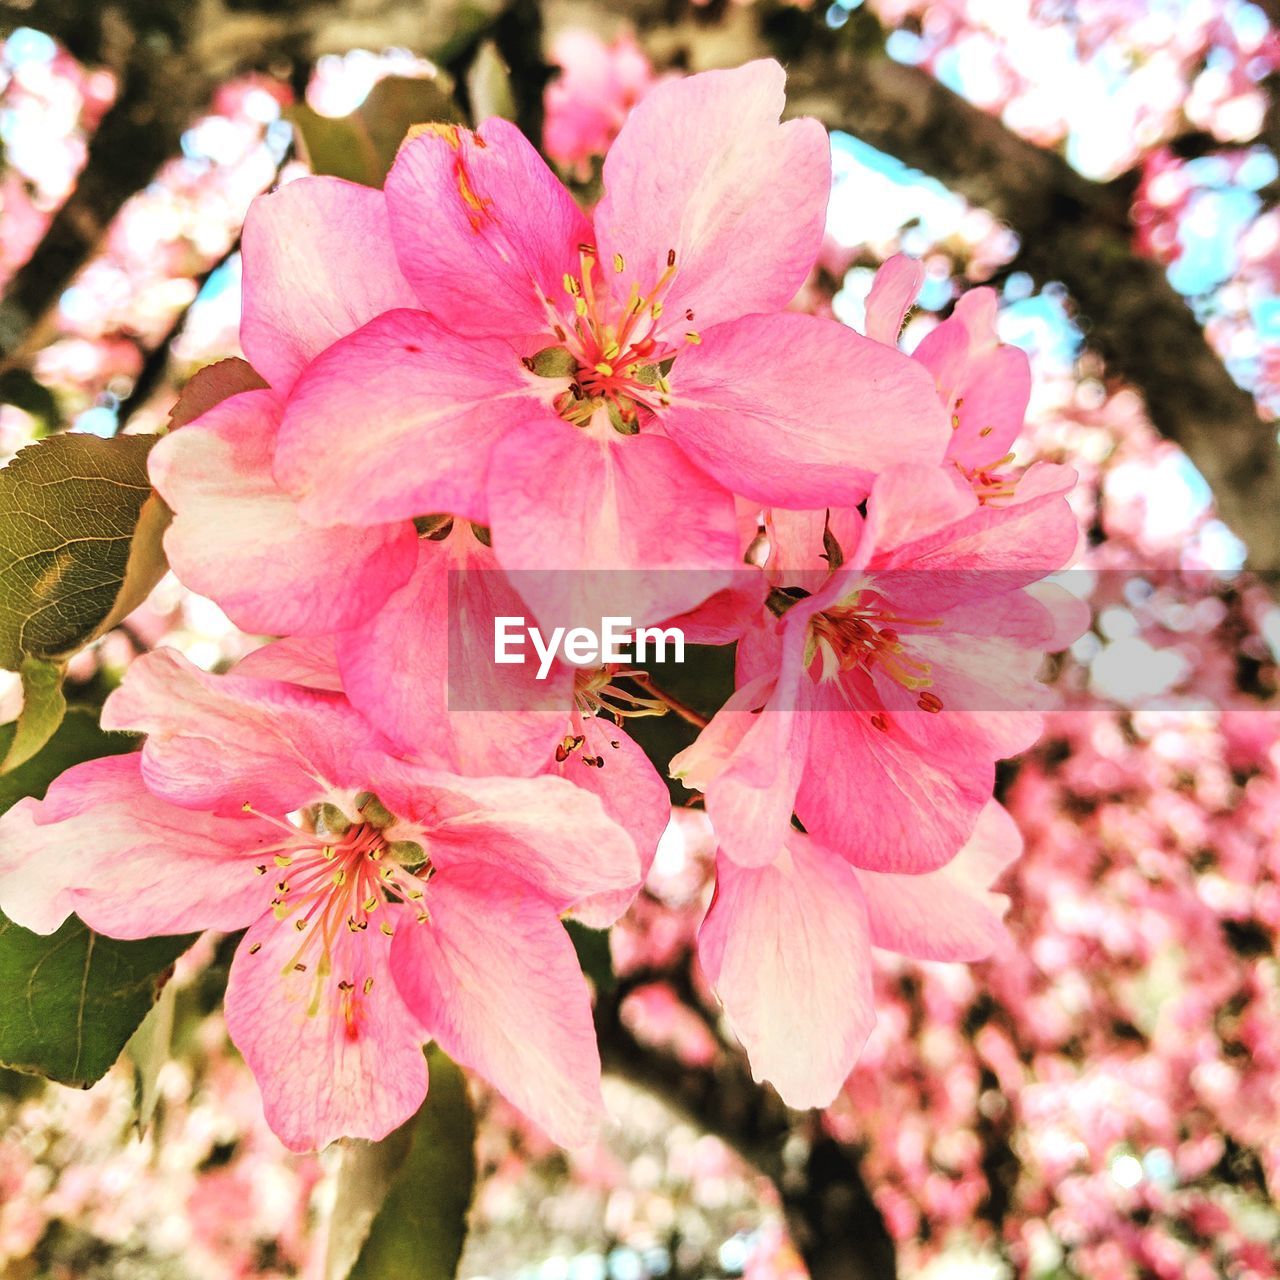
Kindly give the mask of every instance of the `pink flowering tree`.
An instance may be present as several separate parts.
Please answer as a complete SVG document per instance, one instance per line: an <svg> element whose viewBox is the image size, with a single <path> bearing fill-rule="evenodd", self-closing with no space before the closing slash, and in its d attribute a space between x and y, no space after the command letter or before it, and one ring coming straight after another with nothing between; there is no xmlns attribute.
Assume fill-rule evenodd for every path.
<svg viewBox="0 0 1280 1280"><path fill-rule="evenodd" d="M661 1093L765 1175L789 1233L759 1237L751 1273L875 1278L950 1260L952 1246L1018 1275L1272 1275L1277 1168L1274 781L1275 610L1265 589L1209 570L1276 567L1276 458L1263 359L1242 374L1229 353L1266 326L1226 286L1204 328L1176 293L1200 151L1229 146L1231 180L1253 182L1246 147L1266 130L1275 34L1248 15L1203 15L1156 64L1188 100L1128 102L1127 151L1054 114L1019 54L1054 25L1035 6L1003 32L966 4L744 8L703 70L698 38L653 63L630 33L562 33L540 54L537 5L440 19L451 35L372 71L305 63L335 38L319 6L281 27L267 10L238 28L131 9L128 51L50 5L57 72L73 86L63 178L22 188L32 207L6 247L7 466L0 473L0 665L14 673L0 759L0 1063L67 1085L94 1085L126 1051L147 1126L184 991L194 984L253 1077L262 1141L293 1150L303 1195L336 1153L332 1195L309 1250L291 1235L288 1267L340 1277L456 1274L478 1167L495 1131L598 1180L608 1070ZM1011 222L1020 244L971 208L961 246L902 233L842 240L831 131L846 124ZM1066 282L1097 352L1068 369L1007 340L1019 280ZM1151 53L1141 20L1119 4L1094 6L1073 47L1082 86L1097 83L1099 50ZM1150 425L1184 446L1218 498L1161 525L1162 464L1203 479ZM233 274L240 294L226 333L200 343L203 304ZM220 643L191 647L178 614L200 598L220 610ZM1240 290L1268 287L1266 210L1238 269ZM339 118L344 83L364 75L363 103ZM218 215L174 233L173 205ZM85 212L116 223L91 252ZM96 161L129 150L119 175Z"/></svg>

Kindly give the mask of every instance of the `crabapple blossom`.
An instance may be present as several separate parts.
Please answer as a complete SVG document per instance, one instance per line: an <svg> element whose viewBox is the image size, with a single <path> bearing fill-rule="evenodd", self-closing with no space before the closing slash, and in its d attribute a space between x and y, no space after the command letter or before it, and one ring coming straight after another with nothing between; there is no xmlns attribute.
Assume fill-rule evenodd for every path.
<svg viewBox="0 0 1280 1280"><path fill-rule="evenodd" d="M633 892L640 876L633 842L593 795L560 778L468 778L401 760L341 696L254 677L205 675L168 650L139 659L104 708L104 725L147 732L141 753L92 761L65 772L42 802L23 800L0 819L6 853L0 868L0 904L10 918L41 933L53 931L72 912L108 936L131 938L201 929L247 929L231 969L226 1000L228 1030L260 1082L268 1120L287 1146L309 1150L340 1136L382 1137L414 1113L428 1088L423 1042L435 1038L455 1059L485 1075L559 1141L571 1146L586 1139L599 1114L599 1068L586 985L558 915L594 895Z"/></svg>
<svg viewBox="0 0 1280 1280"><path fill-rule="evenodd" d="M784 72L771 62L660 85L632 113L605 161L603 198L590 222L523 136L503 120L490 120L474 133L453 125L422 128L404 144L385 185L386 238L380 220L328 181L260 200L246 252L246 354L277 391L288 391L275 454L275 477L297 500L302 519L318 525L378 525L441 511L490 527L497 561L507 570L636 570L626 610L639 626L696 606L737 561L734 492L759 502L799 505L862 500L875 473L904 452L940 460L948 430L928 379L915 363L830 321L780 311L799 289L820 248L830 177L828 140L815 120L780 123ZM326 346L353 317L340 288L300 310L289 259L252 248L289 239L296 254L326 260L321 242L379 240L371 275L386 270L388 296L409 281L416 303L378 303L383 313ZM597 574L539 579L534 608L574 619L600 615ZM290 358L283 386L258 353L285 317L316 330L310 345L326 348L300 370ZM362 314L373 289L367 282L355 295Z"/></svg>
<svg viewBox="0 0 1280 1280"><path fill-rule="evenodd" d="M858 866L877 871L925 872L943 866L968 838L993 788L995 761L1025 749L1039 734L1037 669L1044 651L1069 644L1084 621L1065 593L1032 594L1025 589L1064 565L1075 549L1078 529L1060 490L1051 487L1013 506L988 506L944 469L903 463L875 481L864 520L855 510L824 514L816 521L775 512L774 585L765 606L746 619L737 654L737 691L695 743L672 762L673 772L705 794L725 855L745 866L771 865L794 811L808 832Z"/></svg>

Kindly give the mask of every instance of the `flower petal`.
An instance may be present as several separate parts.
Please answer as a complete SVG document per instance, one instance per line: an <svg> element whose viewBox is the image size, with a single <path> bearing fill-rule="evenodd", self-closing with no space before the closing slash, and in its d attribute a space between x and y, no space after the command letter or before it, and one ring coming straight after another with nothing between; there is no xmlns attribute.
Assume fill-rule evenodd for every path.
<svg viewBox="0 0 1280 1280"><path fill-rule="evenodd" d="M456 126L426 126L403 144L384 187L400 265L416 290L422 306L458 332L474 334L523 335L551 332L545 298L563 298L562 283L565 273L580 274L578 245L592 243L592 229L571 195L515 126L500 119L488 119L476 133Z"/></svg>
<svg viewBox="0 0 1280 1280"><path fill-rule="evenodd" d="M291 1151L316 1150L341 1137L380 1140L415 1113L427 1092L428 1075L423 1046L427 1036L402 999L391 976L391 940L376 929L355 935L341 929L333 944L330 975L321 977L317 962L299 959L299 934L287 923L266 915L249 929L233 958L225 999L227 1031L257 1079L268 1124ZM339 990L339 982L351 982L353 991Z"/></svg>
<svg viewBox="0 0 1280 1280"><path fill-rule="evenodd" d="M337 653L344 686L352 702L406 753L470 774L509 774L525 776L543 770L563 732L572 702L573 670L557 661L543 680L537 679L538 663L499 665L494 658L495 618L522 615L527 610L497 565L492 550L482 545L467 526L457 526L445 541L420 540L416 573L366 624L337 636Z"/></svg>
<svg viewBox="0 0 1280 1280"><path fill-rule="evenodd" d="M408 521L373 528L317 527L303 522L297 503L274 483L270 469L281 408L270 391L252 391L226 399L195 422L163 438L153 447L148 464L152 482L176 515L163 540L171 566L188 588L213 598L240 628L267 633L321 632L349 625L373 612L411 572L416 554L416 535Z"/></svg>
<svg viewBox="0 0 1280 1280"><path fill-rule="evenodd" d="M634 626L649 625L685 612L732 582L740 564L736 515L732 496L695 468L669 440L648 432L630 437L581 430L561 421L533 422L503 442L496 453L490 484L494 551L518 592L528 601L543 628L585 626L598 632L605 617L626 616Z"/></svg>
<svg viewBox="0 0 1280 1280"><path fill-rule="evenodd" d="M866 303L866 336L892 347L897 346L903 323L921 288L925 275L923 263L904 254L895 254L886 260L876 272Z"/></svg>
<svg viewBox="0 0 1280 1280"><path fill-rule="evenodd" d="M811 118L780 124L786 74L777 62L761 60L733 70L712 71L660 84L634 109L604 161L604 194L594 218L604 264L621 254L623 269L614 275L615 293L624 300L633 285L646 297L656 286L674 252L676 273L662 300L672 333L704 329L742 315L784 308L802 285L820 250L831 183L830 145L824 127Z"/></svg>
<svg viewBox="0 0 1280 1280"><path fill-rule="evenodd" d="M140 938L208 929L232 930L244 927L260 914L269 899L253 869L255 848L275 841L271 827L251 817L222 818L177 808L152 795L143 784L138 754L99 758L70 768L52 783L44 800L22 799L0 818L0 908L13 922L39 933L53 932L73 910L95 930L117 938Z"/></svg>
<svg viewBox="0 0 1280 1280"><path fill-rule="evenodd" d="M989 892L988 886L1022 851L1022 836L1012 818L997 802L988 802L970 839L952 861L935 871L919 875L885 874L854 868L865 900L872 944L922 960L975 961L987 957L1007 937L1002 917L1009 903L1006 896Z"/></svg>
<svg viewBox="0 0 1280 1280"><path fill-rule="evenodd" d="M534 378L520 365L521 352L504 339L463 339L420 311L388 312L333 346L310 365L297 384L285 408L276 451L275 474L282 485L298 499L303 518L321 525L376 525L434 513L449 513L486 523L485 484L492 447L507 432L549 412L540 405L530 385Z"/></svg>
<svg viewBox="0 0 1280 1280"><path fill-rule="evenodd" d="M308 637L286 637L267 644L249 653L236 664L233 671L237 675L284 682L318 690L342 692L334 640L333 636L312 636Z"/></svg>
<svg viewBox="0 0 1280 1280"><path fill-rule="evenodd" d="M585 741L561 762L552 764L552 771L574 784L598 796L607 814L629 833L635 843L640 864L639 877L635 885L592 895L574 904L573 915L591 928L607 928L626 911L652 865L659 841L671 815L670 795L664 781L639 745L620 727L601 715L582 718L578 725Z"/></svg>
<svg viewBox="0 0 1280 1280"><path fill-rule="evenodd" d="M363 786L366 760L381 761L389 745L340 696L277 682L229 674L216 676L201 671L172 649L160 649L133 661L121 686L108 697L102 712L102 727L148 733L142 752L142 773L148 787L156 794L183 807L234 813L248 803L270 815L283 815L315 801L330 786Z"/></svg>
<svg viewBox="0 0 1280 1280"><path fill-rule="evenodd" d="M409 823L418 825L434 866L447 867L478 863L520 877L560 911L595 893L637 889L641 875L633 838L607 814L599 797L559 777L464 777L406 763L386 762L372 784L383 804Z"/></svg>
<svg viewBox="0 0 1280 1280"><path fill-rule="evenodd" d="M706 471L735 492L768 505L801 509L857 505L866 495L877 472L905 459L940 463L951 433L927 372L904 355L828 319L794 313L749 316L703 333L702 342L680 353L672 370L673 404L663 421L670 436Z"/></svg>
<svg viewBox="0 0 1280 1280"><path fill-rule="evenodd" d="M417 306L417 301L396 260L382 192L331 177L303 177L253 201L245 220L242 239L244 271L241 344L250 362L279 394L286 394L306 364L328 346L384 311Z"/></svg>
<svg viewBox="0 0 1280 1280"><path fill-rule="evenodd" d="M994 786L994 756L933 753L905 731L900 717L889 713L881 730L871 720L881 701L863 673L843 674L840 689L833 683L818 685L809 724L808 758L794 808L807 832L855 865L873 870L918 873L933 870L950 860L967 841Z"/></svg>
<svg viewBox="0 0 1280 1280"><path fill-rule="evenodd" d="M399 929L392 948L396 980L406 1002L450 1057L481 1074L558 1143L574 1148L590 1140L603 1113L599 1060L587 988L571 943L551 904L512 876L498 881L486 867L457 867L434 875L425 898L429 923Z"/></svg>
<svg viewBox="0 0 1280 1280"><path fill-rule="evenodd" d="M697 939L700 962L723 1004L729 1025L747 1050L754 1079L772 1083L789 1107L823 1107L832 1102L854 1065L875 1021L866 912L854 875L841 859L794 831L773 865L746 869L723 857L717 859L717 893Z"/></svg>

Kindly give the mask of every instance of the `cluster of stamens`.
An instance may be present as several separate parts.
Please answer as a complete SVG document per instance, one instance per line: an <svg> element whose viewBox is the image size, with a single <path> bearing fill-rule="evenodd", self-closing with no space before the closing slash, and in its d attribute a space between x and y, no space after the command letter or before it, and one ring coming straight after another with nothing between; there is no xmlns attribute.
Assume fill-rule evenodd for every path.
<svg viewBox="0 0 1280 1280"><path fill-rule="evenodd" d="M648 672L606 666L595 669L579 669L575 676L574 701L577 712L585 719L601 716L611 719L620 726L625 719L662 715L668 712L669 706L660 698L636 693L614 682L623 678L644 687L648 679ZM582 762L589 767L604 768L604 756L592 755L582 750L585 744L584 735L571 733L566 735L556 747L555 757L561 763L580 750ZM610 745L616 749L621 744L614 740Z"/></svg>
<svg viewBox="0 0 1280 1280"><path fill-rule="evenodd" d="M571 308L571 316L564 315L554 298L543 298L555 336L562 346L550 348L523 361L531 371L547 376L570 376L570 387L557 398L556 411L573 425L586 426L600 407L606 408L612 427L624 435L639 431L641 410L652 413L669 404L670 387L666 379L677 350L656 335L664 309L663 298L676 274L676 253L669 250L666 267L653 288L644 294L634 281L619 316L611 292L597 289L600 266L594 245L579 244L579 274L564 273L563 289ZM616 275L626 270L622 254L615 254L611 265ZM684 334L686 343L700 343L700 335L691 327ZM683 318L691 326L695 315L687 309Z"/></svg>
<svg viewBox="0 0 1280 1280"><path fill-rule="evenodd" d="M958 463L954 464L971 486L980 504L984 505L1010 498L1014 495L1018 478L1017 474L1001 473L999 469L1011 463L1015 455L1011 452L1000 459L980 467L969 469ZM964 403L964 397L958 397L950 421L952 431L959 430L961 423L959 412ZM978 430L978 436L984 439L994 433L994 426L988 425Z"/></svg>
<svg viewBox="0 0 1280 1280"><path fill-rule="evenodd" d="M301 814L297 825L258 812L247 804L243 808L286 832L285 838L256 852L272 857L255 865L258 876L274 876L270 906L275 919L300 934L298 948L283 967L283 974L308 974L314 979L308 1014L318 1014L326 989L335 989L349 1036L358 1034L360 999L371 992L375 978L370 974L334 971L335 954L347 960L361 955L361 948L336 946L344 932L359 935L374 925L387 937L393 937L398 923L430 921L423 900L432 869L421 846L413 841L389 839L385 830L395 821L371 792L355 798L359 817L354 823L335 805L323 804ZM251 946L250 955L260 949L261 943Z"/></svg>
<svg viewBox="0 0 1280 1280"><path fill-rule="evenodd" d="M886 602L873 595L864 600L861 595L848 605L832 608L814 616L809 623L812 643L823 655L822 668L824 675L877 668L903 688L917 695L916 704L920 710L935 714L943 709L943 701L928 688L932 684L931 665L911 655L902 640L896 626L933 627L940 625L937 620L910 618L892 613ZM872 726L887 732L889 722L882 711L871 715Z"/></svg>

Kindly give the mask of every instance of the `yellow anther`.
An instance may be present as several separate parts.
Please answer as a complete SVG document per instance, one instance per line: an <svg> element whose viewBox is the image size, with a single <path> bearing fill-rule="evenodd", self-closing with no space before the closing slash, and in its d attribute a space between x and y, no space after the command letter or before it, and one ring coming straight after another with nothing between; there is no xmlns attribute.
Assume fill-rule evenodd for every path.
<svg viewBox="0 0 1280 1280"><path fill-rule="evenodd" d="M661 317L663 310L663 305L660 301L656 301L651 304L650 311L651 317L655 320Z"/></svg>
<svg viewBox="0 0 1280 1280"><path fill-rule="evenodd" d="M364 994L367 995L371 992L374 984L374 979L371 977L367 977L364 981L362 988Z"/></svg>
<svg viewBox="0 0 1280 1280"><path fill-rule="evenodd" d="M375 895L371 895L361 904L361 908L366 914L371 913L376 909L379 903L379 898Z"/></svg>
<svg viewBox="0 0 1280 1280"><path fill-rule="evenodd" d="M614 373L613 366L607 362L601 361L594 366L595 371L606 377L612 377Z"/></svg>
<svg viewBox="0 0 1280 1280"><path fill-rule="evenodd" d="M295 929L299 932L305 931L306 923L305 919L300 918L295 921Z"/></svg>
<svg viewBox="0 0 1280 1280"><path fill-rule="evenodd" d="M622 273L625 269L625 265L623 257L621 253L615 253L613 257L613 264L615 272Z"/></svg>
<svg viewBox="0 0 1280 1280"><path fill-rule="evenodd" d="M583 317L587 316L588 308L586 302L582 297L578 296L575 301L575 311L578 316Z"/></svg>
<svg viewBox="0 0 1280 1280"><path fill-rule="evenodd" d="M339 868L333 873L332 882L335 886L341 886L345 883L347 876L345 868Z"/></svg>
<svg viewBox="0 0 1280 1280"><path fill-rule="evenodd" d="M993 426L988 425L982 428L979 432L979 436L984 438L990 435L994 430Z"/></svg>
<svg viewBox="0 0 1280 1280"><path fill-rule="evenodd" d="M394 936L394 929L388 921L384 920L380 926L381 931L385 936L392 937Z"/></svg>
<svg viewBox="0 0 1280 1280"><path fill-rule="evenodd" d="M960 420L958 415L953 413L951 416L951 426L952 430L958 430L960 426Z"/></svg>
<svg viewBox="0 0 1280 1280"><path fill-rule="evenodd" d="M292 865L292 857L282 854L276 854L274 858L275 864L279 867L286 868Z"/></svg>
<svg viewBox="0 0 1280 1280"><path fill-rule="evenodd" d="M701 342L700 334L694 331L688 331L684 336L686 341L693 345L699 345Z"/></svg>
<svg viewBox="0 0 1280 1280"><path fill-rule="evenodd" d="M563 286L566 292L573 296L577 296L580 291L579 281L570 274L566 272L563 277Z"/></svg>

